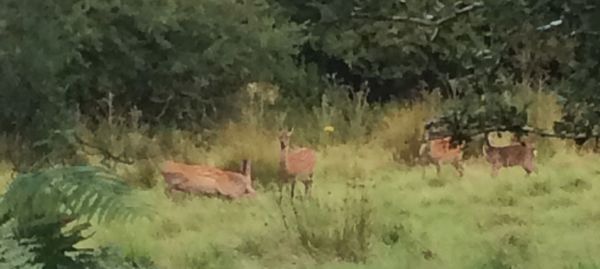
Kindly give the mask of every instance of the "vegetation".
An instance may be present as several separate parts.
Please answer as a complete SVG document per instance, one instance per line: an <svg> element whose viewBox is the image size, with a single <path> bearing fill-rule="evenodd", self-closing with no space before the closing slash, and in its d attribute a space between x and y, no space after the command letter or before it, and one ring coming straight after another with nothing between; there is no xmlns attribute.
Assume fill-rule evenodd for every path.
<svg viewBox="0 0 600 269"><path fill-rule="evenodd" d="M599 216L595 204L600 190L594 183L600 128L598 82L600 7L592 0L563 1L551 0L412 1L178 0L126 1L87 0L5 1L0 6L0 185L3 192L0 202L0 267L26 268L296 268L597 268L599 247L592 239ZM257 199L230 202L196 197L165 198L158 166L164 159L236 169L242 158L252 159ZM312 147L319 153L313 198L277 204L278 130L295 126L291 144ZM491 182L488 168L480 157L481 133L500 130L535 139L541 171L527 180L517 168L504 170ZM435 178L429 168L413 167L425 129L434 134L451 136L455 142L466 141L466 176L459 180L449 171ZM132 217L152 214L153 220ZM501 136L497 143L507 142L510 136ZM83 236L92 227L96 235Z"/></svg>
<svg viewBox="0 0 600 269"><path fill-rule="evenodd" d="M108 255L107 249L89 250L77 248L75 245L87 238L81 234L90 226L89 220L95 218L101 223L115 218L129 220L131 216L141 213L144 208L135 205L135 201L129 201L123 197L130 190L125 184L116 180L112 175L94 167L66 167L53 169L37 173L21 175L14 179L0 202L0 209L2 237L0 247L0 266L7 268L56 268L73 267L104 268L105 263L112 263L120 268L134 268L123 260L118 264L119 255ZM80 220L84 222L74 225L68 225ZM113 258L106 261L97 258Z"/></svg>

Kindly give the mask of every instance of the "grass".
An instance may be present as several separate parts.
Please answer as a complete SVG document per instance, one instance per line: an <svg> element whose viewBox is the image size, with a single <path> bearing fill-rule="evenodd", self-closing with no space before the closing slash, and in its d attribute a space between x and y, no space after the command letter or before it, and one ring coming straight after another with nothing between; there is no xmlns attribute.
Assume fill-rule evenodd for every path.
<svg viewBox="0 0 600 269"><path fill-rule="evenodd" d="M355 98L324 96L321 106L304 113L293 113L276 109L277 88L262 86L247 92L255 100L240 109L242 118L211 131L212 139L191 131L171 130L157 132L151 137L138 122L105 126L94 132L83 130L84 138L117 154L125 154L136 161L133 165L117 165L112 167L133 185L139 187L138 197L152 204L158 214L152 221L141 219L134 222L98 226L94 237L84 243L88 246L118 245L129 258L149 257L159 268L203 269L210 268L318 268L336 269L367 268L469 268L477 269L524 268L600 268L600 240L596 240L600 219L600 186L596 181L600 174L599 155L574 152L564 141L539 140L539 173L527 178L520 168L502 169L498 178L490 178L491 168L477 155L480 145L471 145L474 152L466 163L465 176L459 179L453 168L447 164L438 178L432 165L427 168L423 178L422 168L410 166L418 149L419 129L441 103L440 95L433 93L419 101L396 106L372 107L364 103L364 96L358 94ZM174 200L167 199L163 193L164 183L157 170L158 163L165 159L237 168L242 158L251 158L258 196L254 199L229 202L211 198L179 196ZM296 125L292 145L311 145L319 152L312 199L277 202L277 192L272 183L276 180L278 155L277 130L287 126ZM532 124L546 129L561 114L556 109L552 96L541 91L524 89L535 101L531 113ZM10 181L10 164L0 161L0 190ZM100 158L90 149L79 152L83 161L100 164ZM335 127L335 133L325 134L321 128L330 125Z"/></svg>
<svg viewBox="0 0 600 269"><path fill-rule="evenodd" d="M276 202L276 192L264 189L255 200L230 202L205 198L184 198L170 201L162 194L162 183L149 190L139 192L140 198L151 202L160 215L152 222L143 220L100 228L92 244L111 244L119 246L130 256L148 256L161 268L587 268L598 262L595 254L600 251L600 241L595 240L600 222L600 210L597 205L600 194L600 186L596 182L600 169L595 167L599 157L568 154L553 158L541 165L539 174L526 178L519 168L504 169L498 178L490 179L488 167L479 159L468 162L465 178L459 179L450 166L445 166L439 179L430 166L424 179L419 168L404 170L397 168L373 170L358 184L347 184L350 179L320 172L317 178L313 200L296 200L294 208L287 199L280 207ZM282 215L286 218L288 228L284 225Z"/></svg>

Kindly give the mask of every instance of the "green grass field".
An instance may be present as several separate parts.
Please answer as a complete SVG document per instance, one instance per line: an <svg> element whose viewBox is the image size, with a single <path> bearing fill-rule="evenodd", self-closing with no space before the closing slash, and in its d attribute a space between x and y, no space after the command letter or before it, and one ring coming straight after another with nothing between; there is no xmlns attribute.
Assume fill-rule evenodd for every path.
<svg viewBox="0 0 600 269"><path fill-rule="evenodd" d="M150 190L138 192L139 199L146 199L158 213L152 221L141 219L131 223L118 223L97 228L97 234L86 244L117 245L131 257L148 256L161 268L448 268L598 268L600 248L600 206L600 186L597 182L600 172L597 155L556 154L539 166L539 173L527 178L520 168L503 169L498 178L491 179L489 167L481 160L467 161L465 178L458 178L451 166L444 166L440 177L436 176L434 167L429 166L424 179L420 168L387 167L366 171L360 181L320 170L315 180L313 199L305 200L298 198L292 207L288 196L279 207L275 190L259 188L260 195L254 199L231 202L199 197L176 197L175 202L164 197L162 182Z"/></svg>

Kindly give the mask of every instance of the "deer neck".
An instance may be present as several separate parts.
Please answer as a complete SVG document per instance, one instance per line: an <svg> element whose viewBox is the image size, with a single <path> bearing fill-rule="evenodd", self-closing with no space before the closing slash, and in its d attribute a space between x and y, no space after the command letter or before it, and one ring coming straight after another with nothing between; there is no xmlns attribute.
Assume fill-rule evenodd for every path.
<svg viewBox="0 0 600 269"><path fill-rule="evenodd" d="M289 151L289 146L286 146L282 144L281 146L280 153L280 158L279 162L280 168L284 171L286 170L287 166L287 158Z"/></svg>

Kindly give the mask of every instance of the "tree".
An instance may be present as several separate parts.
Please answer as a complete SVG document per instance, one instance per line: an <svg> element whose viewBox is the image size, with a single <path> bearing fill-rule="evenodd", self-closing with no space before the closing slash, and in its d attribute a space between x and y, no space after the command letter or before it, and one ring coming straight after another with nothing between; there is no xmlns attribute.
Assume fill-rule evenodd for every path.
<svg viewBox="0 0 600 269"><path fill-rule="evenodd" d="M289 22L265 1L191 1L185 0L163 1L92 1L70 0L65 1L9 0L1 4L0 37L3 41L0 47L0 112L0 128L16 133L23 133L34 140L47 138L53 130L60 130L71 122L65 119L79 109L86 115L96 118L109 115L105 107L110 106L112 113L123 114L136 107L142 111L144 122L155 123L159 120L178 123L182 127L190 126L190 122L199 123L207 116L214 117L223 114L230 102L226 98L247 82L256 81L291 82L299 79L294 57L304 38L301 25ZM110 105L100 101L110 96Z"/></svg>
<svg viewBox="0 0 600 269"><path fill-rule="evenodd" d="M450 96L460 98L450 103L445 113L430 126L453 136L459 142L493 129L514 131L518 133L531 132L525 111L529 105L515 98L515 83L525 80L547 80L550 87L556 89L565 101L565 115L562 121L556 123L553 130L534 130L542 135L576 139L581 143L588 138L597 137L600 129L597 97L594 93L597 86L597 47L599 11L596 2L584 0L566 3L562 1L546 0L511 1L392 1L380 0L348 1L314 1L306 3L290 0L281 0L281 4L296 12L303 6L314 8L295 18L310 20L310 30L315 37L311 44L313 50L343 62L351 76L358 76L361 81L368 80L373 85L405 85L411 81L413 86L422 81L429 88L441 87Z"/></svg>
<svg viewBox="0 0 600 269"><path fill-rule="evenodd" d="M480 92L499 77L508 76L517 80L524 77L539 77L549 72L555 63L565 64L571 60L573 43L566 35L557 35L536 30L539 26L547 24L556 17L551 6L545 5L544 1L437 1L432 0L420 1L365 0L357 1L308 1L278 0L277 2L287 9L291 17L300 22L307 20L312 38L309 43L310 49L304 51L304 57L316 61L324 72L341 72L346 81L358 85L368 80L374 92L388 93L400 96L404 96L413 89L440 88L449 96L459 95L469 90L465 85L475 88Z"/></svg>

